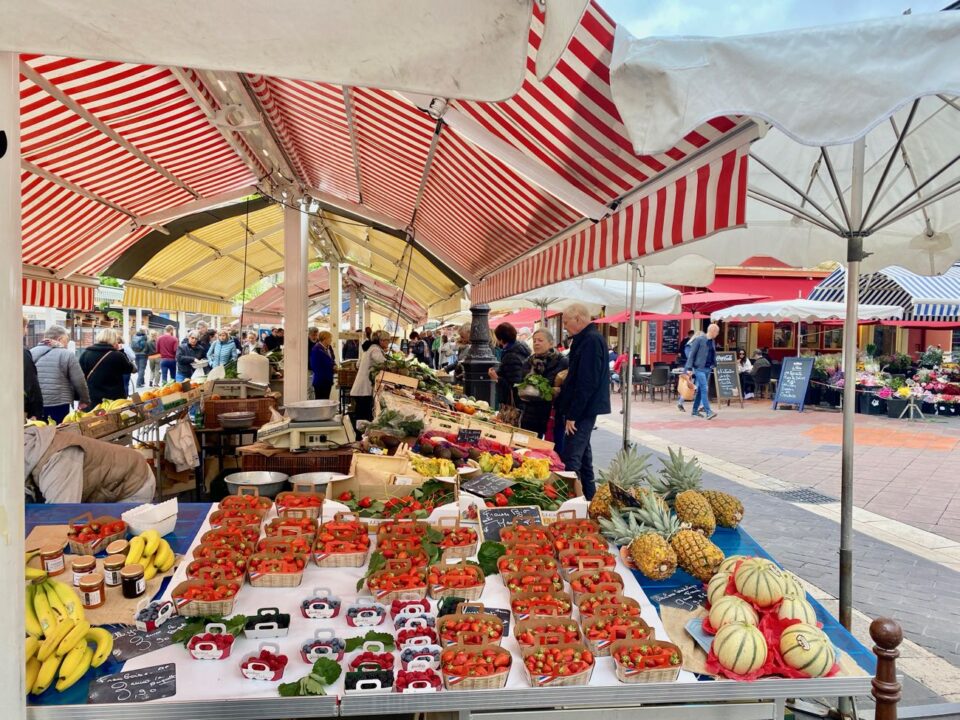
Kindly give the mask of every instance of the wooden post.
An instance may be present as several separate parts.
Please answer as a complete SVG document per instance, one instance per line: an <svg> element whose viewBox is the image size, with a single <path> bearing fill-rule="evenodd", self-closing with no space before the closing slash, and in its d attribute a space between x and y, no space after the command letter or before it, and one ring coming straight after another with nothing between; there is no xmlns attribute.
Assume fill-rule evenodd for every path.
<svg viewBox="0 0 960 720"><path fill-rule="evenodd" d="M897 720L897 706L901 698L901 686L896 677L896 660L900 655L897 649L903 638L902 630L897 622L889 618L879 618L870 623L870 635L875 643L873 651L877 658L876 674L872 682L872 695L876 702L875 720Z"/></svg>

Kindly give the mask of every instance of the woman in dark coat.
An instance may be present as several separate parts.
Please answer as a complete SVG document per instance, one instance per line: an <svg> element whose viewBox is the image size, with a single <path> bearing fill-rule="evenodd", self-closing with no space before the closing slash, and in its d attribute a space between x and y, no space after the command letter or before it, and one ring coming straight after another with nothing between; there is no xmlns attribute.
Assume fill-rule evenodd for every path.
<svg viewBox="0 0 960 720"><path fill-rule="evenodd" d="M320 332L317 341L310 351L309 360L309 368L313 374L314 399L329 399L333 387L336 365L333 351L331 346L332 334L326 331Z"/></svg>
<svg viewBox="0 0 960 720"><path fill-rule="evenodd" d="M199 341L199 336L197 332L191 331L186 339L181 342L177 349L176 358L177 365L176 380L179 382L190 379L196 370L193 364L195 360L206 360L207 352Z"/></svg>
<svg viewBox="0 0 960 720"><path fill-rule="evenodd" d="M94 407L104 401L127 398L127 388L123 378L135 372L137 368L119 348L119 337L113 329L103 329L96 336L96 342L84 350L79 359L80 366L86 379L91 403Z"/></svg>
<svg viewBox="0 0 960 720"><path fill-rule="evenodd" d="M494 333L498 346L501 350L500 363L496 369L490 368L488 372L490 378L497 382L497 396L498 406L508 405L515 407L519 406L518 398L515 385L521 381L524 375L524 363L529 356L531 351L525 343L517 341L517 329L509 323L501 323L495 328Z"/></svg>
<svg viewBox="0 0 960 720"><path fill-rule="evenodd" d="M548 330L539 329L532 335L533 353L524 363L524 377L533 374L539 375L547 379L552 387L555 383L557 374L568 367L568 359L555 350L553 336ZM521 398L522 406L521 427L536 433L541 439L545 436L553 405L553 398L546 400L542 398Z"/></svg>

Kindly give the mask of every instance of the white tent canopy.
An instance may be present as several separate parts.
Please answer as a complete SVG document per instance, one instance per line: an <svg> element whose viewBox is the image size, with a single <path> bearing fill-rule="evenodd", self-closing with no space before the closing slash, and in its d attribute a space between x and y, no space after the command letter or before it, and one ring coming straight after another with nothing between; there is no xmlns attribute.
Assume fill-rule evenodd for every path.
<svg viewBox="0 0 960 720"><path fill-rule="evenodd" d="M614 280L591 277L565 281L520 294L491 304L491 308L508 310L527 306L545 306L551 309L562 309L574 303L583 303L594 312L599 312L600 308L605 308L608 313L625 311L630 305L630 283L623 280ZM643 283L638 293L636 310L659 314L675 314L681 311L680 293L674 289L658 283Z"/></svg>
<svg viewBox="0 0 960 720"><path fill-rule="evenodd" d="M842 302L830 302L801 299L735 305L712 313L711 320L718 321L764 322L769 321L802 322L813 322L827 320L844 320L846 313L846 304ZM859 320L881 320L900 319L903 315L903 307L888 305L860 305L857 310Z"/></svg>

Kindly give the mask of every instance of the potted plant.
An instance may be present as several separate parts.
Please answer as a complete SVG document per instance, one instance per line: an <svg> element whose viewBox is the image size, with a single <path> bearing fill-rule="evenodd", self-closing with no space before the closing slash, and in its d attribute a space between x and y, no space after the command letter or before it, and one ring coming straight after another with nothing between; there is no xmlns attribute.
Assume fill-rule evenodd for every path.
<svg viewBox="0 0 960 720"><path fill-rule="evenodd" d="M906 385L902 379L898 377L893 377L889 389L891 393L887 400L887 416L893 418L900 418L908 403L911 393L911 389Z"/></svg>
<svg viewBox="0 0 960 720"><path fill-rule="evenodd" d="M895 353L884 358L882 364L884 370L891 375L897 375L905 377L910 371L912 367L912 361L909 355L901 353Z"/></svg>
<svg viewBox="0 0 960 720"><path fill-rule="evenodd" d="M926 351L921 356L919 362L920 367L931 369L940 367L943 362L943 350L932 345L927 347Z"/></svg>

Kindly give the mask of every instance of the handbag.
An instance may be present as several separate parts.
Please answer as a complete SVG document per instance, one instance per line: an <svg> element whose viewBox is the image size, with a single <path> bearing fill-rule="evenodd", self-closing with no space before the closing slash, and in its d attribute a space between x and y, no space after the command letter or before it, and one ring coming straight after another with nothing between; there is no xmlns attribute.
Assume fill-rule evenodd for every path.
<svg viewBox="0 0 960 720"><path fill-rule="evenodd" d="M682 374L678 376L677 385L677 391L679 396L686 401L692 401L696 392L696 386L692 379L687 374Z"/></svg>

